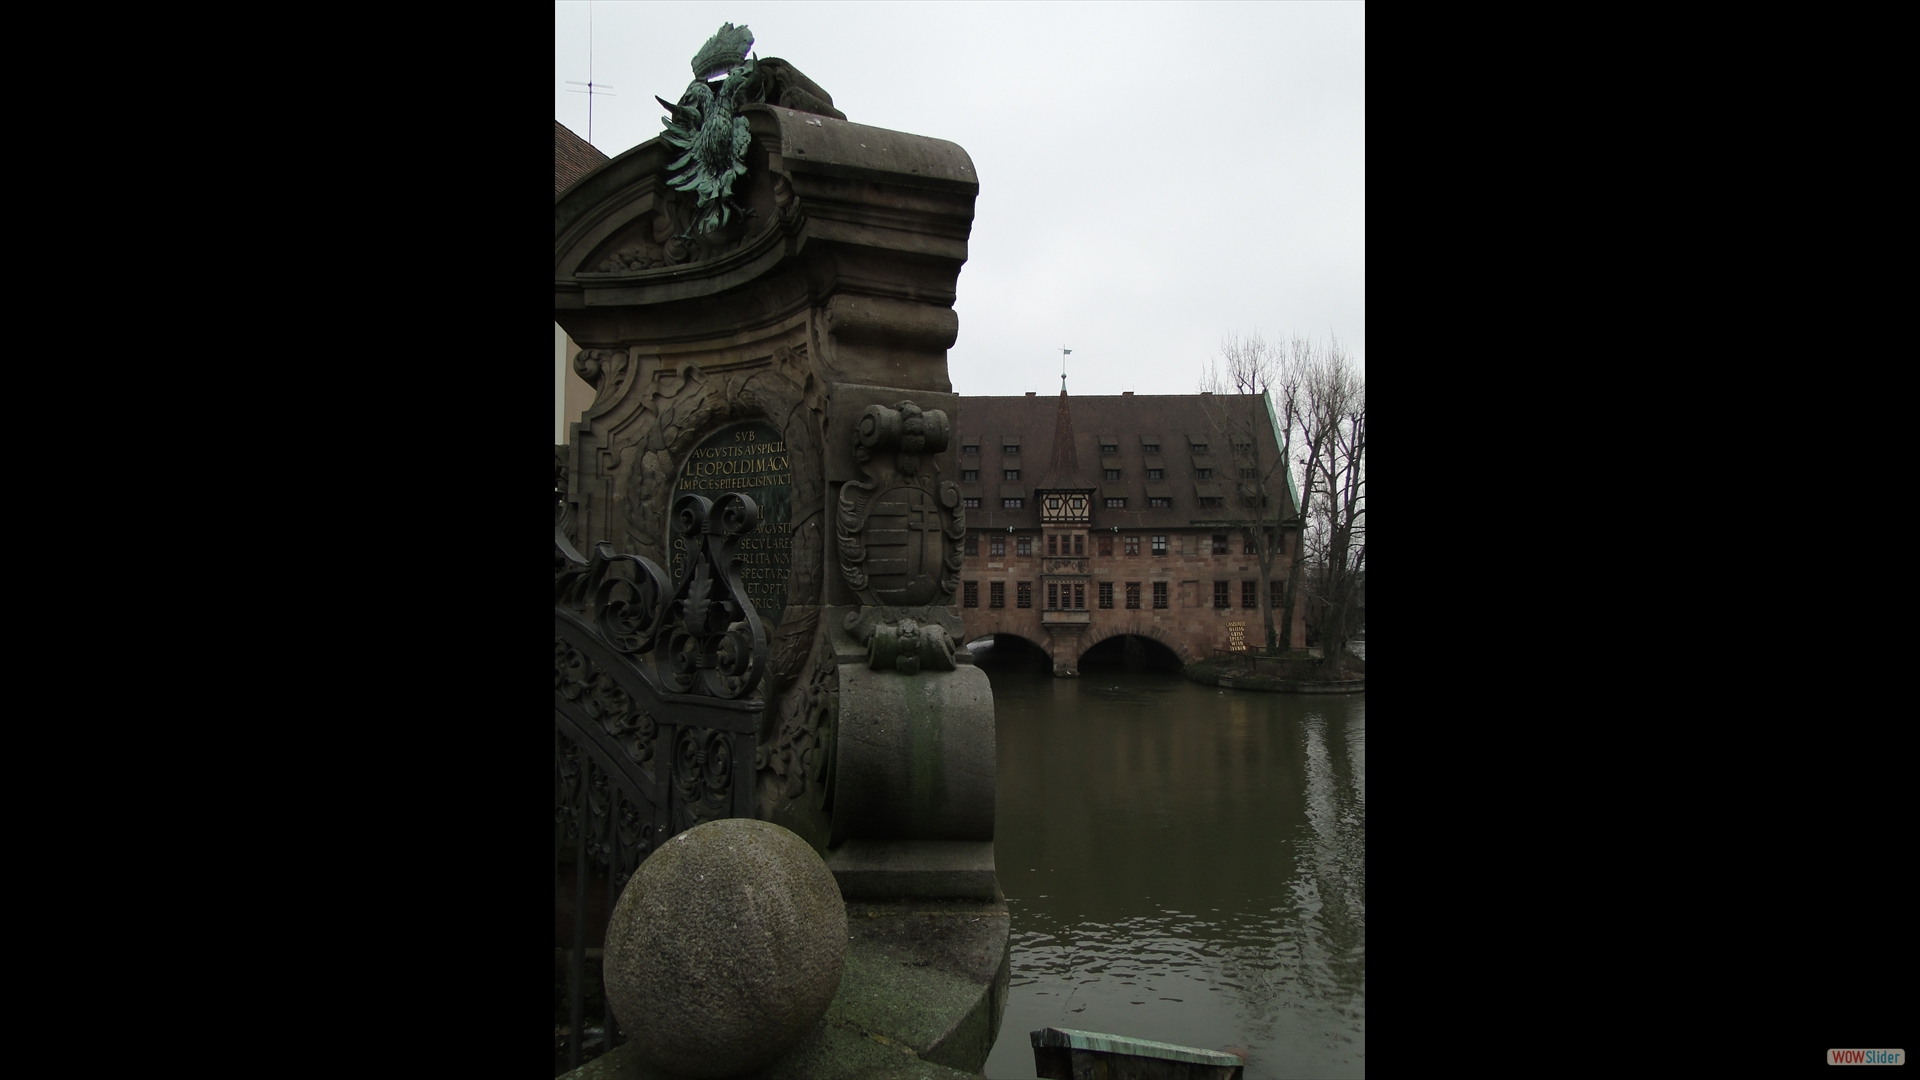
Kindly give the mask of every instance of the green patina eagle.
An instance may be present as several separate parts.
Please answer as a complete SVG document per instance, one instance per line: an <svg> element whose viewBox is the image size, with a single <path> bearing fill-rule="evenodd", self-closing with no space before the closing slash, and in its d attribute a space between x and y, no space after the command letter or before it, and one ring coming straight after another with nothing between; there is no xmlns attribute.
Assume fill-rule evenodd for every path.
<svg viewBox="0 0 1920 1080"><path fill-rule="evenodd" d="M755 40L749 28L728 22L707 41L691 60L694 77L676 105L655 97L670 114L662 119L665 142L684 152L667 166L669 187L696 195L696 210L682 237L688 239L726 225L734 215L751 216L753 212L733 200L733 183L748 171L744 158L751 141L746 118L739 113L744 106L774 101L786 107L845 120L845 115L832 107L830 95L783 61L773 58L763 61L748 54Z"/></svg>
<svg viewBox="0 0 1920 1080"><path fill-rule="evenodd" d="M740 106L758 101L757 61L747 57L754 40L749 28L726 23L711 37L692 60L694 78L676 106L656 97L669 113L663 120L665 142L685 152L668 166L670 187L697 195L697 210L684 236L702 234L724 225L734 213L749 213L732 200L733 182L747 171L744 156L751 141L746 118L737 114ZM724 75L716 93L709 81Z"/></svg>

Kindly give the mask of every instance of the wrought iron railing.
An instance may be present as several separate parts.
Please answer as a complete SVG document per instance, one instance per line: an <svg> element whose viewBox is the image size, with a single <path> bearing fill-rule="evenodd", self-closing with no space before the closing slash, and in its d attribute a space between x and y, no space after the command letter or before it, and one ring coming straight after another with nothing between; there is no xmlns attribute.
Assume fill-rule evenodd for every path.
<svg viewBox="0 0 1920 1080"><path fill-rule="evenodd" d="M603 948L607 921L626 881L658 843L705 820L753 816L752 764L763 702L752 696L765 670L768 648L765 630L740 580L734 549L758 518L751 498L732 492L715 501L688 494L674 503L673 528L690 552L678 581L672 582L655 562L599 543L591 560L581 557L555 525L555 720L554 724L556 939L556 1014L556 1072L568 1071L622 1042L602 993L597 996L599 1030L589 1028L589 1006L595 999L587 965Z"/></svg>

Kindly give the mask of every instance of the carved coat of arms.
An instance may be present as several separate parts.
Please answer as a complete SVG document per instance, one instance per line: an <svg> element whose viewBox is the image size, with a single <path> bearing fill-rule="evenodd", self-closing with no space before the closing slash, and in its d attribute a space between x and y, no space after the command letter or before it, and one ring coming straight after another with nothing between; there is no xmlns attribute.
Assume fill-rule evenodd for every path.
<svg viewBox="0 0 1920 1080"><path fill-rule="evenodd" d="M846 482L839 498L837 526L842 574L866 608L850 616L848 629L869 645L878 667L883 653L889 666L910 674L923 665L951 671L957 620L944 610L958 589L965 521L957 484L939 479L933 456L946 448L950 435L947 415L903 401L891 406L869 405L854 430L855 459L867 480Z"/></svg>

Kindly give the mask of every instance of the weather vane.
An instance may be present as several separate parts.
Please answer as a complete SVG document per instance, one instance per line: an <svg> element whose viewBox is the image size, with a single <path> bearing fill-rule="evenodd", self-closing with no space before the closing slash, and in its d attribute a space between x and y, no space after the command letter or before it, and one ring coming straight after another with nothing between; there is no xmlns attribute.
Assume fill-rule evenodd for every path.
<svg viewBox="0 0 1920 1080"><path fill-rule="evenodd" d="M1070 354L1072 350L1063 346L1061 350L1063 354L1062 369L1062 393L1066 393L1066 356Z"/></svg>

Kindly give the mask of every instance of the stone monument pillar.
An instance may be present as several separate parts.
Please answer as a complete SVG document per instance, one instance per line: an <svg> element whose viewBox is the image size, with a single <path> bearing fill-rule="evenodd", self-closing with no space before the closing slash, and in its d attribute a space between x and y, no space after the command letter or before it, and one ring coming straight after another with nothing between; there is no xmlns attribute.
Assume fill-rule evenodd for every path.
<svg viewBox="0 0 1920 1080"><path fill-rule="evenodd" d="M743 491L761 507L761 523L741 544L745 581L771 636L765 719L756 741L757 815L797 832L828 857L846 895L992 897L994 736L991 689L962 648L956 593L964 520L956 480L956 406L945 358L959 331L952 305L979 188L967 153L949 142L846 122L821 91L765 93L765 99L801 105L744 104L733 122L738 164L724 198L685 180L690 157L669 133L616 157L565 190L555 201L555 319L581 347L572 363L597 396L569 434L564 521L578 551L603 540L666 566L677 559L665 524L676 494ZM669 115L693 125L697 88ZM760 69L804 82L790 67L762 59Z"/></svg>

